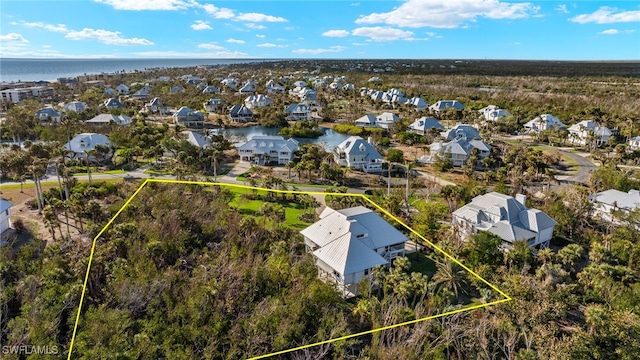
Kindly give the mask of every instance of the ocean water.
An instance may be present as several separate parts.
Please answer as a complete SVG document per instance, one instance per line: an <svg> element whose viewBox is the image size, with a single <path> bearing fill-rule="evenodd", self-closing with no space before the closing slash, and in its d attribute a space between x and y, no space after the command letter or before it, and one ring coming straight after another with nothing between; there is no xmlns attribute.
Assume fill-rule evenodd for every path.
<svg viewBox="0 0 640 360"><path fill-rule="evenodd" d="M35 81L43 80L48 81L63 77L73 77L86 74L112 73L119 71L128 72L152 68L173 67L189 67L201 65L223 65L267 61L269 60L239 59L12 59L0 58L0 82Z"/></svg>

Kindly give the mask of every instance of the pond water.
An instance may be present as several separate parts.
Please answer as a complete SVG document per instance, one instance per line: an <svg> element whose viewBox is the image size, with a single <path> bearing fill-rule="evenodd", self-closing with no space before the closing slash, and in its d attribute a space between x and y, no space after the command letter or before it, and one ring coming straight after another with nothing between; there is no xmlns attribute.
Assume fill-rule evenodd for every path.
<svg viewBox="0 0 640 360"><path fill-rule="evenodd" d="M266 135L271 136L277 135L281 128L272 128L261 126L249 126L251 127L219 129L215 130L216 133L222 134L235 145L241 145L253 137ZM301 145L311 143L320 145L327 151L331 151L338 145L350 136L335 132L333 129L324 127L318 127L324 134L317 138L300 138L294 137Z"/></svg>

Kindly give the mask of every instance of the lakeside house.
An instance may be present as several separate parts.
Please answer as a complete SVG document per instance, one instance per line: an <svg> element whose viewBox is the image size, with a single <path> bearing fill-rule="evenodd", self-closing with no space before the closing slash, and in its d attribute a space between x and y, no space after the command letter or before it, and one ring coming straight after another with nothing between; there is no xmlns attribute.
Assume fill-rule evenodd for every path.
<svg viewBox="0 0 640 360"><path fill-rule="evenodd" d="M11 226L10 218L11 212L10 210L13 205L14 204L4 199L0 199L0 234L1 234L8 230Z"/></svg>
<svg viewBox="0 0 640 360"><path fill-rule="evenodd" d="M423 117L416 119L413 123L408 126L407 131L415 133L422 135L426 135L431 129L441 130L445 129L443 125L436 119L432 117Z"/></svg>
<svg viewBox="0 0 640 360"><path fill-rule="evenodd" d="M543 114L524 124L524 128L526 132L530 132L537 133L542 131L567 127L558 118L550 114Z"/></svg>
<svg viewBox="0 0 640 360"><path fill-rule="evenodd" d="M604 126L595 122L594 120L585 120L573 125L568 128L569 134L568 139L571 144L578 145L586 145L588 142L595 141L597 147L599 147L607 143L609 139L613 134L611 130Z"/></svg>
<svg viewBox="0 0 640 360"><path fill-rule="evenodd" d="M239 123L240 122L248 122L252 121L254 116L253 112L249 108L244 105L238 105L240 104L232 106L229 110L228 117L231 122Z"/></svg>
<svg viewBox="0 0 640 360"><path fill-rule="evenodd" d="M238 151L241 161L255 162L260 165L266 165L274 163L280 165L284 165L289 161L293 160L295 151L299 150L299 143L293 138L285 139L280 136L254 136L244 144L238 147Z"/></svg>
<svg viewBox="0 0 640 360"><path fill-rule="evenodd" d="M498 236L503 240L501 249L510 249L515 241L527 241L528 247L536 249L548 248L557 222L540 210L526 207L526 195L518 194L514 197L495 192L474 197L471 202L453 212L452 217L453 226L458 230L458 234L464 239L480 231L487 231Z"/></svg>
<svg viewBox="0 0 640 360"><path fill-rule="evenodd" d="M361 206L336 211L328 207L320 214L320 220L301 231L307 251L312 254L318 269L319 278L337 286L343 297L348 298L358 295L358 285L365 279L371 280L371 274L374 267L381 266L389 267L393 260L405 255L405 245L407 237L370 209Z"/></svg>
<svg viewBox="0 0 640 360"><path fill-rule="evenodd" d="M96 162L97 158L93 155L89 155L88 153L94 150L99 145L111 148L112 144L108 139L106 135L95 133L81 133L72 138L72 139L62 147L68 151L66 157L73 159L80 159L84 160L88 158L89 161Z"/></svg>
<svg viewBox="0 0 640 360"><path fill-rule="evenodd" d="M376 120L377 120L375 116L371 114L366 114L360 118L355 120L355 125L361 127L376 127Z"/></svg>
<svg viewBox="0 0 640 360"><path fill-rule="evenodd" d="M61 123L61 115L58 111L51 107L46 107L39 110L35 112L35 117L39 119L42 125L46 125L56 123Z"/></svg>
<svg viewBox="0 0 640 360"><path fill-rule="evenodd" d="M333 152L335 162L339 165L349 167L356 170L361 170L367 172L382 172L382 162L383 158L372 145L360 137L356 136L351 136L338 145Z"/></svg>
<svg viewBox="0 0 640 360"><path fill-rule="evenodd" d="M633 189L627 193L614 189L611 189L588 196L589 200L593 203L592 213L596 216L610 222L619 223L619 222L616 218L616 212L620 212L620 214L628 214L633 211L637 210L640 206L640 191Z"/></svg>
<svg viewBox="0 0 640 360"><path fill-rule="evenodd" d="M124 115L100 114L84 122L88 124L98 126L101 125L107 125L113 122L113 123L117 125L124 126L131 125L132 121L131 117Z"/></svg>
<svg viewBox="0 0 640 360"><path fill-rule="evenodd" d="M204 149L210 146L211 142L210 138L201 134L197 132L191 131L183 131L179 134L181 134L181 139L185 140L191 144L199 148Z"/></svg>
<svg viewBox="0 0 640 360"><path fill-rule="evenodd" d="M312 116L311 115L311 111L310 107L305 104L291 104L284 109L286 121L290 121L307 120L311 120Z"/></svg>
<svg viewBox="0 0 640 360"><path fill-rule="evenodd" d="M205 121L204 114L198 111L195 111L183 105L180 109L173 114L174 123L185 126L203 126Z"/></svg>

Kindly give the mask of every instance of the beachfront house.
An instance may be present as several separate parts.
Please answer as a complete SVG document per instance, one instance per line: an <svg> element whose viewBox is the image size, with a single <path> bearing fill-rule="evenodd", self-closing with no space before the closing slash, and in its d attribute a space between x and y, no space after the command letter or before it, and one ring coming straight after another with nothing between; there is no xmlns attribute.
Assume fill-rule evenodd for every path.
<svg viewBox="0 0 640 360"><path fill-rule="evenodd" d="M335 162L339 165L349 167L356 170L361 170L367 172L382 172L382 162L383 158L372 145L360 137L356 136L351 136L338 145L333 152Z"/></svg>
<svg viewBox="0 0 640 360"><path fill-rule="evenodd" d="M407 237L370 209L361 206L339 210L335 210L328 207L321 213L320 220L301 231L307 251L312 254L318 269L318 277L324 281L334 284L345 298L356 296L358 292L358 285L365 279L370 280L373 268L379 266L389 267L393 260L405 255L405 245Z"/></svg>
<svg viewBox="0 0 640 360"><path fill-rule="evenodd" d="M232 106L229 110L228 117L231 122L239 123L252 121L254 116L253 112L249 108L244 105L238 105L240 104Z"/></svg>
<svg viewBox="0 0 640 360"><path fill-rule="evenodd" d="M548 248L553 234L553 230L557 222L540 210L526 207L526 195L518 194L514 197L495 192L491 192L486 194L477 196L468 204L453 212L452 217L453 226L457 229L460 237L464 239L480 231L487 231L498 236L503 240L501 249L510 249L515 241L525 240L529 247L536 249Z"/></svg>
<svg viewBox="0 0 640 360"><path fill-rule="evenodd" d="M299 146L298 142L294 139L290 138L285 140L282 136L254 136L244 144L238 147L238 151L241 161L253 162L262 165L276 164L283 165L294 159L294 153L298 150Z"/></svg>

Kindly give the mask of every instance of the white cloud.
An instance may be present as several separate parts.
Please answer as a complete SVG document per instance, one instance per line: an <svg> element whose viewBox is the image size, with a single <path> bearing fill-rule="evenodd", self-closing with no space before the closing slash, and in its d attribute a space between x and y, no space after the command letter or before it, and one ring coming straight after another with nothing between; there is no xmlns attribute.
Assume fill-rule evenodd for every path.
<svg viewBox="0 0 640 360"><path fill-rule="evenodd" d="M140 38L124 38L120 37L121 32L99 29L85 28L80 31L69 31L64 37L71 40L97 40L108 45L121 45L125 46L132 45L153 45L154 43L146 39Z"/></svg>
<svg viewBox="0 0 640 360"><path fill-rule="evenodd" d="M235 17L236 16L234 10L226 8L219 8L215 6L212 4L205 4L201 5L199 4L197 5L210 15L217 19L231 19Z"/></svg>
<svg viewBox="0 0 640 360"><path fill-rule="evenodd" d="M357 46L366 46L369 44L363 43L353 42L352 45Z"/></svg>
<svg viewBox="0 0 640 360"><path fill-rule="evenodd" d="M556 11L567 14L568 13L569 13L568 9L566 4L561 4L556 7Z"/></svg>
<svg viewBox="0 0 640 360"><path fill-rule="evenodd" d="M346 47L340 46L332 46L328 48L306 49L296 49L292 51L293 53L300 54L312 54L312 55L324 53L332 53L345 51Z"/></svg>
<svg viewBox="0 0 640 360"><path fill-rule="evenodd" d="M0 41L14 43L21 43L25 44L30 42L21 35L22 34L14 33L9 33L5 35L0 35Z"/></svg>
<svg viewBox="0 0 640 360"><path fill-rule="evenodd" d="M252 23L246 23L245 26L251 29L258 30L266 29L265 28L265 26L263 25Z"/></svg>
<svg viewBox="0 0 640 360"><path fill-rule="evenodd" d="M446 28L457 28L466 22L473 21L480 17L492 19L512 19L525 18L537 12L540 8L528 2L516 3L503 2L498 0L450 0L446 1L436 0L409 0L387 13L373 13L369 15L359 17L356 21L357 24L373 24L382 23L395 26L415 28L425 27Z"/></svg>
<svg viewBox="0 0 640 360"><path fill-rule="evenodd" d="M261 34L256 34L256 37L261 38L265 38L265 35Z"/></svg>
<svg viewBox="0 0 640 360"><path fill-rule="evenodd" d="M287 26L283 28L285 29L283 30L292 31L296 29L296 27L294 26Z"/></svg>
<svg viewBox="0 0 640 360"><path fill-rule="evenodd" d="M193 30L209 30L213 29L208 23L208 22L200 20L196 20L195 23L190 26Z"/></svg>
<svg viewBox="0 0 640 360"><path fill-rule="evenodd" d="M231 38L227 39L226 42L230 43L241 44L245 44L245 42L246 41L237 39Z"/></svg>
<svg viewBox="0 0 640 360"><path fill-rule="evenodd" d="M198 48L201 48L211 50L225 50L225 48L215 43L202 43L198 45Z"/></svg>
<svg viewBox="0 0 640 360"><path fill-rule="evenodd" d="M235 18L239 21L258 22L288 22L285 18L268 15L263 14L259 13L243 13L239 15Z"/></svg>
<svg viewBox="0 0 640 360"><path fill-rule="evenodd" d="M190 52L168 51L155 51L137 52L133 54L140 57L169 57L192 58L245 58L249 57L248 54L242 52L223 50L225 51L207 52Z"/></svg>
<svg viewBox="0 0 640 360"><path fill-rule="evenodd" d="M413 32L404 30L387 27L360 27L362 28L357 28L352 31L352 35L368 37L372 41L379 41L408 40L412 39L413 35Z"/></svg>
<svg viewBox="0 0 640 360"><path fill-rule="evenodd" d="M635 32L636 31L632 29L630 30L623 30L621 31L617 29L613 28L612 29L608 29L600 32L598 34L608 35L625 34L630 34Z"/></svg>
<svg viewBox="0 0 640 360"><path fill-rule="evenodd" d="M40 28L42 28L48 31L55 32L67 32L69 31L65 24L46 24L42 22L25 22L23 20L20 24L27 27Z"/></svg>
<svg viewBox="0 0 640 360"><path fill-rule="evenodd" d="M588 23L607 24L611 23L632 22L640 21L640 10L626 11L618 11L618 9L605 6L603 6L593 13L589 14L584 14L578 15L570 19L570 21L582 24Z"/></svg>
<svg viewBox="0 0 640 360"><path fill-rule="evenodd" d="M287 45L281 45L270 43L265 43L256 45L257 47L272 48L285 48L289 46Z"/></svg>
<svg viewBox="0 0 640 360"><path fill-rule="evenodd" d="M115 10L132 10L136 11L147 10L178 10L185 9L191 6L192 3L182 0L137 0L133 1L129 0L94 0L97 2L112 6Z"/></svg>
<svg viewBox="0 0 640 360"><path fill-rule="evenodd" d="M345 30L330 30L322 33L322 36L331 37L345 37L349 35L349 32Z"/></svg>

